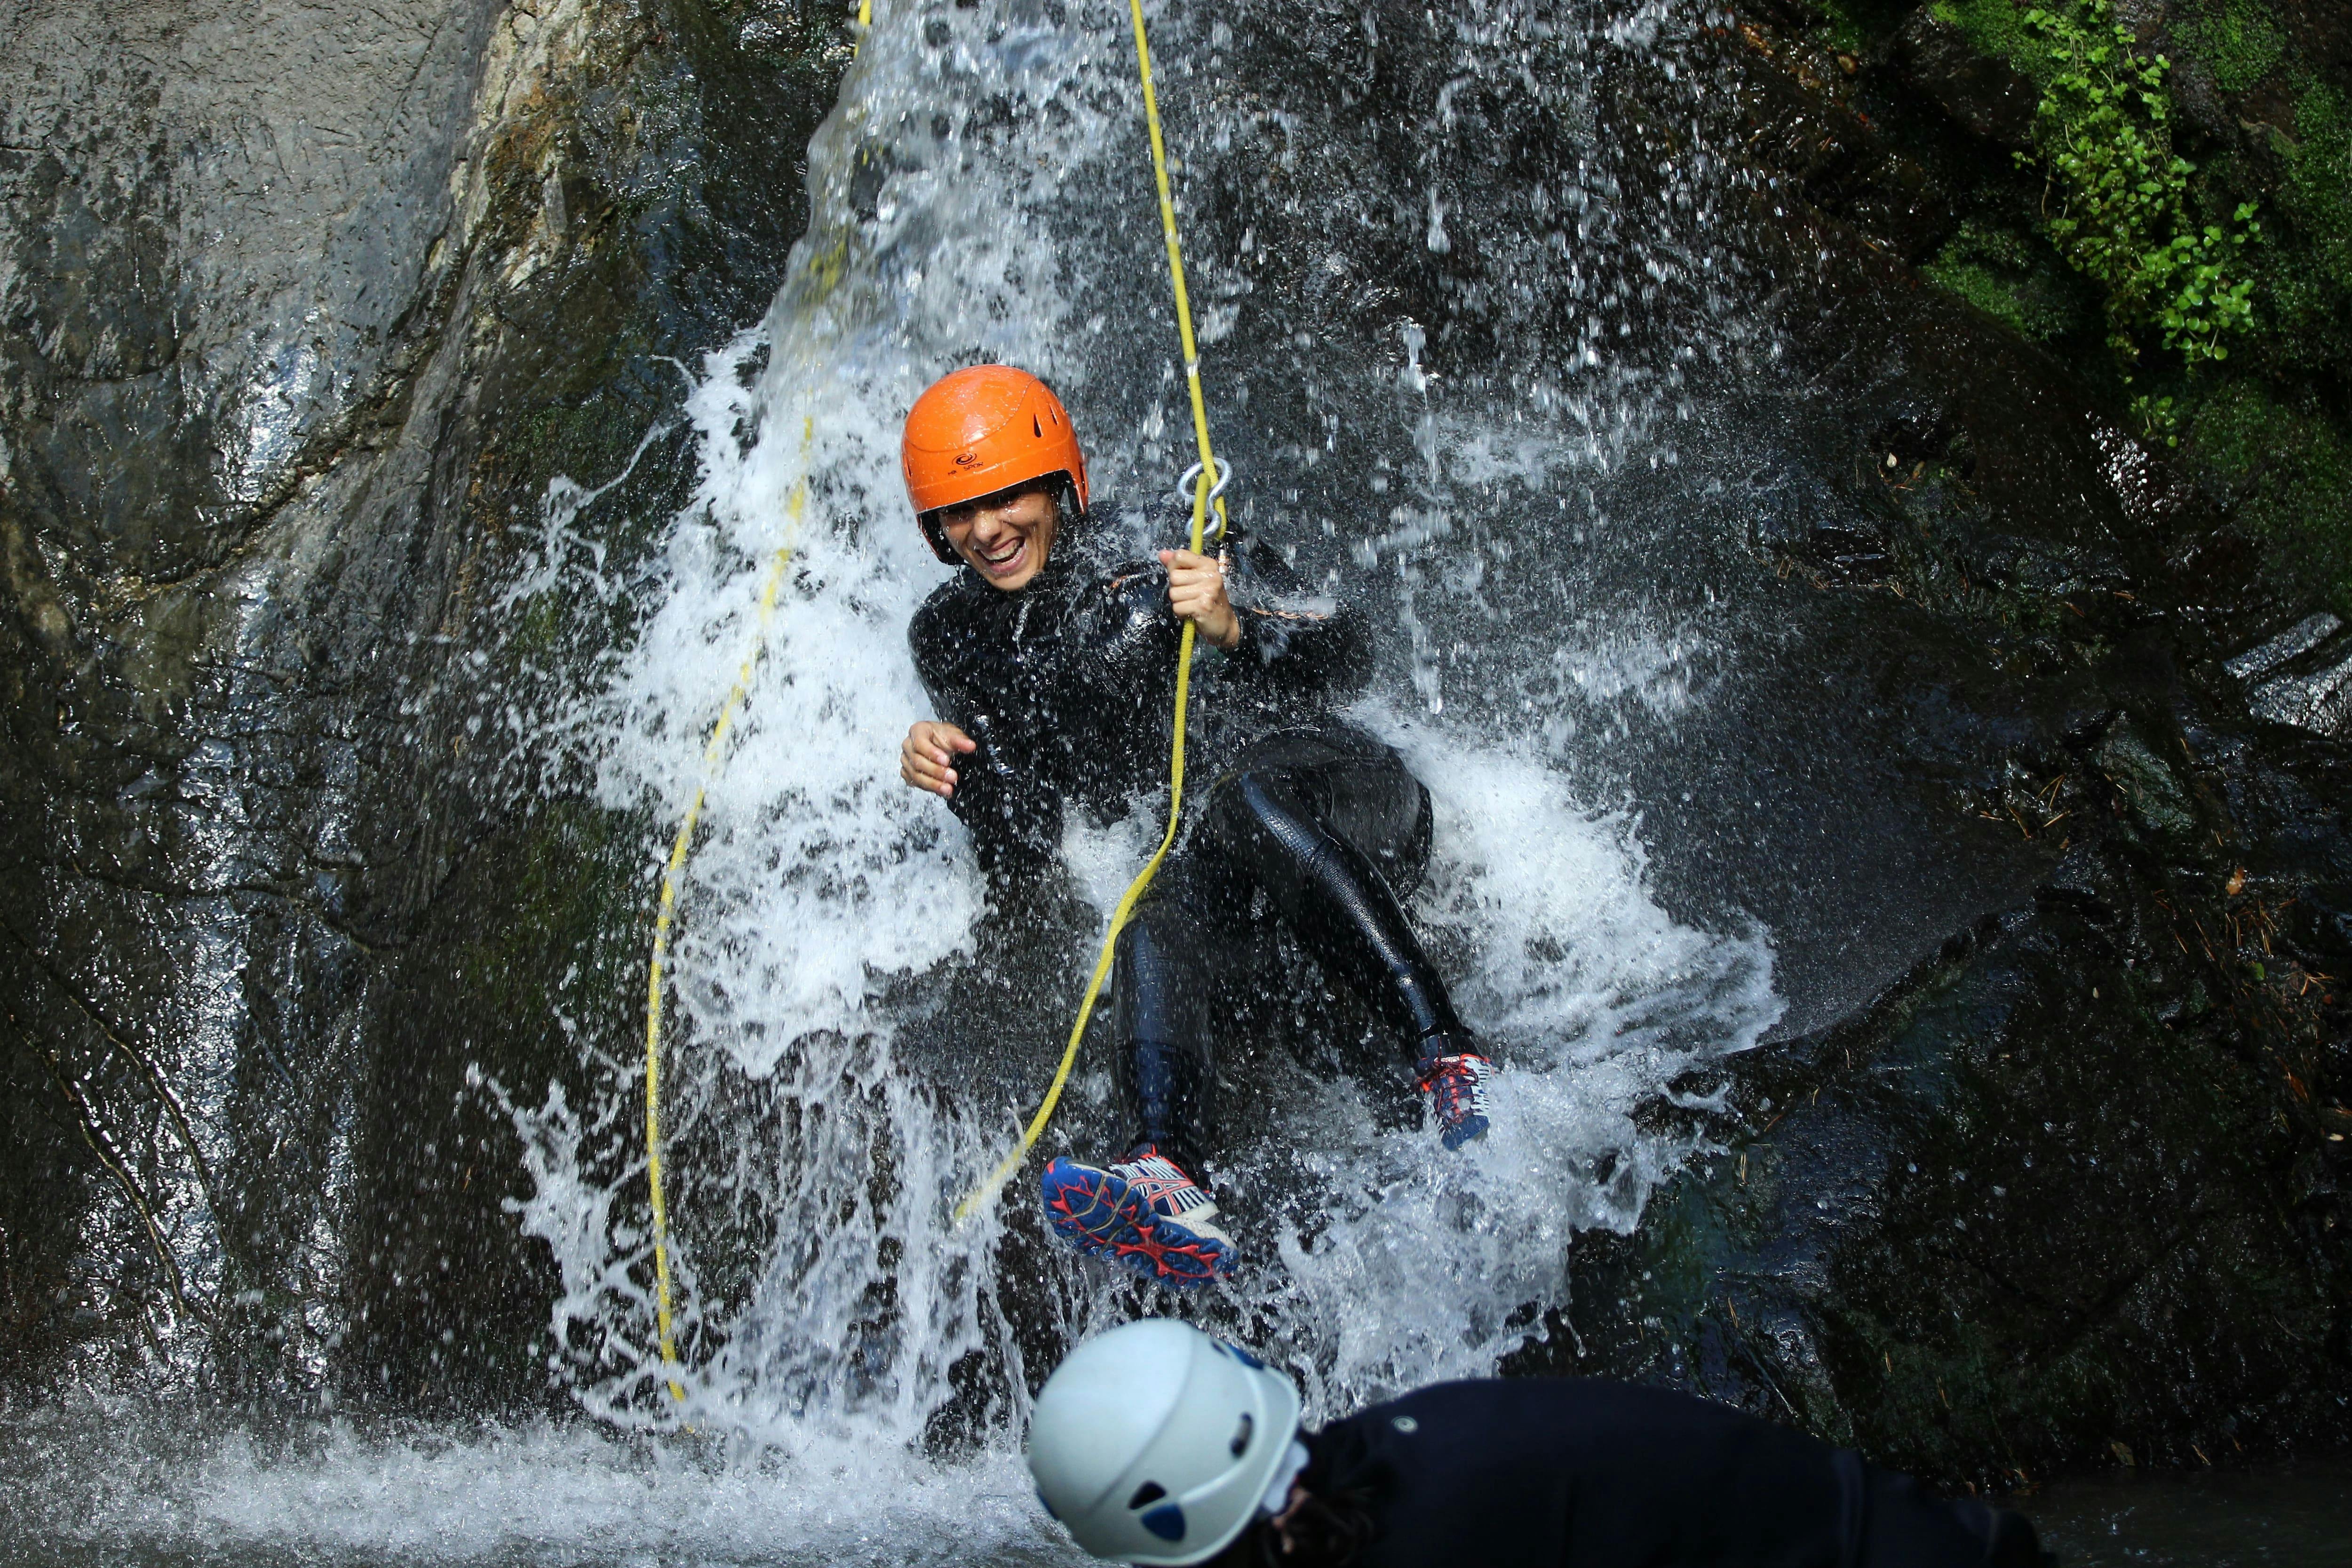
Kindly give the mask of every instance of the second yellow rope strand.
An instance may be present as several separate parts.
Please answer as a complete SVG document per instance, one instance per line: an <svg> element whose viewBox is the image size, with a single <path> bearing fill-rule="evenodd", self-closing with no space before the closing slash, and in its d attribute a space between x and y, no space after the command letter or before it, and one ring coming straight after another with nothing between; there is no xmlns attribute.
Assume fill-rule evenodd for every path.
<svg viewBox="0 0 2352 1568"><path fill-rule="evenodd" d="M795 550L807 499L807 456L813 441L813 416L804 421L802 474L788 500L786 534L772 557L759 598L752 640L704 749L700 780L677 834L661 880L647 990L646 1054L646 1136L656 1273L657 1341L668 1390L675 1401L685 1401L674 1340L672 1290L667 1243L667 1215L662 1173L659 1107L665 970L679 885L709 787L714 780L737 714L747 696L753 672L765 648L768 628L787 565Z"/></svg>

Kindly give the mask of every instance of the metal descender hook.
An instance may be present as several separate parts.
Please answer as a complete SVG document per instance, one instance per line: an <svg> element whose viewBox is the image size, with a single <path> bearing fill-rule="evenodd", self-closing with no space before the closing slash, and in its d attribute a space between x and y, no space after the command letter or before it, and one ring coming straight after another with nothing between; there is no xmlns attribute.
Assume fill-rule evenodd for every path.
<svg viewBox="0 0 2352 1568"><path fill-rule="evenodd" d="M1196 462L1183 472L1174 491L1177 500L1187 505L1192 501L1194 482L1203 470L1203 463ZM1217 465L1217 475L1207 498L1208 503L1213 505L1223 496L1234 475L1234 465L1228 460L1221 459Z"/></svg>

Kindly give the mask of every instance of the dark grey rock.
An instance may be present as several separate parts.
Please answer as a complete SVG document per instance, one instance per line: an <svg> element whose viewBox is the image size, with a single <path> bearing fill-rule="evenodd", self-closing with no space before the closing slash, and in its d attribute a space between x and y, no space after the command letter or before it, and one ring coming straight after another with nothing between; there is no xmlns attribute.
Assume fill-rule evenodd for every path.
<svg viewBox="0 0 2352 1568"><path fill-rule="evenodd" d="M2040 95L2032 82L2005 60L1980 55L1957 26L1936 16L1933 6L1923 5L1909 16L1891 44L1890 58L1906 82L1928 97L1971 133L2005 146L2022 147L2029 143Z"/></svg>
<svg viewBox="0 0 2352 1568"><path fill-rule="evenodd" d="M2342 624L2336 616L2323 612L2309 616L2278 635L2224 661L2223 668L2236 679L2251 683L2245 699L2248 710L2257 718L2336 738L2352 737L2352 655L2335 638Z"/></svg>
<svg viewBox="0 0 2352 1568"><path fill-rule="evenodd" d="M2249 698L2250 711L2262 718L2338 738L2352 737L2352 656L2304 676L2285 676L2262 684Z"/></svg>
<svg viewBox="0 0 2352 1568"><path fill-rule="evenodd" d="M405 347L402 327L449 276L454 184L497 5L486 0L413 0L349 15L331 26L305 6L28 5L18 10L6 36L0 185L0 306L9 325L0 397L12 411L10 489L43 498L89 568L163 583L219 564L289 491L305 459L320 468Z"/></svg>
<svg viewBox="0 0 2352 1568"><path fill-rule="evenodd" d="M838 16L755 54L698 0L642 7L572 0L524 8L459 0L352 11L132 4L18 8L0 63L0 675L9 696L1 743L1 1072L10 1094L0 1172L0 1290L16 1328L0 1360L17 1369L78 1357L267 1395L339 1385L366 1395L463 1404L541 1384L529 1348L547 1269L500 1209L519 1167L465 1081L474 1065L560 1078L572 1056L551 1015L588 1016L589 997L550 997L596 930L631 930L635 825L541 798L495 720L533 677L562 679L568 626L541 627L530 652L496 605L526 541L516 528L557 472L612 476L649 430L675 426L678 359L723 340L765 309L804 213L798 167L847 52ZM676 504L675 437L603 502L617 560ZM479 1247L478 1294L442 1283L456 1235Z"/></svg>
<svg viewBox="0 0 2352 1568"><path fill-rule="evenodd" d="M2225 660L2224 668L2231 675L2243 681L2266 674L2312 650L2333 635L2343 623L2334 615L2323 612L2308 616L2261 645Z"/></svg>
<svg viewBox="0 0 2352 1568"><path fill-rule="evenodd" d="M1719 876L1785 940L1794 1024L1783 1040L1689 1088L1729 1094L1738 1121L1688 1120L1724 1150L1684 1172L1624 1242L1583 1240L1570 1308L1526 1368L1632 1373L1695 1387L1948 1480L2008 1488L2108 1462L2117 1443L2160 1465L2335 1445L2352 1381L2344 1282L2352 1270L2340 895L2352 858L2346 752L2308 732L2252 723L2225 658L2281 618L2250 595L2215 504L2100 413L2094 395L2045 355L1923 290L1845 204L1794 209L1772 275L1807 280L1788 423L1809 462L1764 470L1751 541L1820 603L1790 602L1784 668L1757 680L1738 756L1776 786L1811 742L1807 841L1772 815L1743 825L1749 837L1659 832L1660 885L1686 891ZM2294 640L2262 669L2308 700L2338 665L2328 643ZM1834 88L1784 101L1761 92L1746 101L1836 127ZM1867 517L1871 553L1837 551L1840 510ZM1793 181L1828 156L1816 145L1772 171ZM1837 833L1895 853L1866 867ZM1941 824L1925 805L1927 779L1948 785ZM1880 432L1874 455L1839 449L1857 431Z"/></svg>

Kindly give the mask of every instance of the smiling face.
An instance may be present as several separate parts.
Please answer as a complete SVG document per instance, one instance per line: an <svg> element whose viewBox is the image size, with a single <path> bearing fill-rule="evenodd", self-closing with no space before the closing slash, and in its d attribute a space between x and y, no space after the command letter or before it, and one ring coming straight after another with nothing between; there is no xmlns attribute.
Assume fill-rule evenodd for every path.
<svg viewBox="0 0 2352 1568"><path fill-rule="evenodd" d="M1059 521L1054 484L1034 480L938 510L936 515L940 529L958 555L991 584L1008 593L1024 588L1043 569L1054 543Z"/></svg>

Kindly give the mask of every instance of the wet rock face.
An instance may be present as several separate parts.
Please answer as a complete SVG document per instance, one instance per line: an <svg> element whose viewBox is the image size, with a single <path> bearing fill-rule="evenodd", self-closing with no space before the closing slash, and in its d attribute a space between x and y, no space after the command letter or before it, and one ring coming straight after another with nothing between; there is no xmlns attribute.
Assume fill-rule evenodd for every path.
<svg viewBox="0 0 2352 1568"><path fill-rule="evenodd" d="M2339 739L2352 739L2352 647L2339 636L2343 623L2334 615L2322 611L2225 662L2227 673L2246 684L2248 709L2258 717Z"/></svg>
<svg viewBox="0 0 2352 1568"><path fill-rule="evenodd" d="M360 744L357 683L390 700L383 627L444 587L424 507L394 500L451 398L454 365L425 377L465 256L455 198L497 7L433 4L380 8L330 29L301 7L33 6L15 18L7 59L0 388L7 464L0 511L12 713L0 768L8 804L9 1079L34 1096L13 1130L11 1165L49 1168L49 1204L11 1187L6 1287L25 1352L69 1337L227 1320L274 1296L272 1319L293 1310L338 1143L349 1044L337 1027L363 976L363 951L343 933L371 847L353 830L356 804L383 788L382 747Z"/></svg>
<svg viewBox="0 0 2352 1568"><path fill-rule="evenodd" d="M2007 63L1979 55L1954 24L1937 16L1931 5L1916 10L1895 36L1891 54L1906 82L1924 93L1973 134L2009 147L2022 147L2029 141L2039 95L2032 83Z"/></svg>
<svg viewBox="0 0 2352 1568"><path fill-rule="evenodd" d="M1627 1247L1593 1258L1574 1323L1587 1354L1780 1415L1916 1471L2005 1489L2133 1452L2141 1462L2188 1467L2336 1443L2347 1394L2344 1298L2352 1266L2345 1003L2331 912L2352 848L2333 803L2346 782L2344 758L2224 732L2174 731L2147 712L2106 721L2074 740L2042 810L2079 824L2034 900L1966 933L1862 1019L1741 1066L1723 1152L1685 1173ZM2231 853L2198 856L2217 837Z"/></svg>
<svg viewBox="0 0 2352 1568"><path fill-rule="evenodd" d="M10 490L56 521L59 543L84 572L164 583L220 564L285 494L304 465L320 469L405 347L402 326L422 308L456 253L436 246L454 220L451 185L497 6L483 0L425 0L356 14L330 27L301 6L32 5L19 14L11 33L0 243L11 258L5 290Z"/></svg>
<svg viewBox="0 0 2352 1568"><path fill-rule="evenodd" d="M1920 1473L2006 1489L2065 1468L2132 1462L2192 1466L2341 1442L2352 1378L2352 1022L2342 911L2352 837L2338 694L2346 653L2334 616L2301 616L2255 587L2245 550L2215 504L2125 435L2063 365L1917 285L1853 189L1810 184L1819 149L1775 175L1809 194L1773 270L1814 278L1801 321L1811 395L1787 417L1815 437L1759 475L1751 536L1759 553L1849 631L1827 678L1906 715L1902 742L1875 763L1889 788L1942 784L1948 813L1990 830L1984 841L1948 840L1982 873L2016 876L1899 984L1747 1059L1716 1083L1732 1110L1708 1125L1723 1147L1664 1192L1630 1241L1589 1247L1576 1265L1576 1303L1528 1368L1622 1372L1683 1384L1805 1426ZM1809 90L1787 63L1800 50L1763 36L1734 58L1782 79L1746 99L1768 149L1777 114L1837 124L1833 78ZM1845 766L1872 757L1853 721L1830 719L1828 751ZM1873 856L1903 845L1864 824Z"/></svg>
<svg viewBox="0 0 2352 1568"><path fill-rule="evenodd" d="M420 1377L445 1401L513 1390L544 1279L499 1207L519 1168L464 1079L526 1058L541 1082L575 1061L551 1011L590 1016L556 981L584 971L580 918L629 929L635 826L537 803L498 712L610 628L501 618L497 595L530 547L549 478L613 479L651 429L672 429L604 502L619 521L665 519L688 479L671 417L685 384L673 366L759 316L803 220L800 160L847 53L840 18L770 9L761 41L699 5L505 7L466 0L327 17L294 7L33 6L12 23L0 153L0 674L9 698L0 742L7 1131L0 1159L0 1280L13 1364L131 1359L255 1392L326 1386L394 1394ZM457 1236L488 1238L453 1263Z"/></svg>

